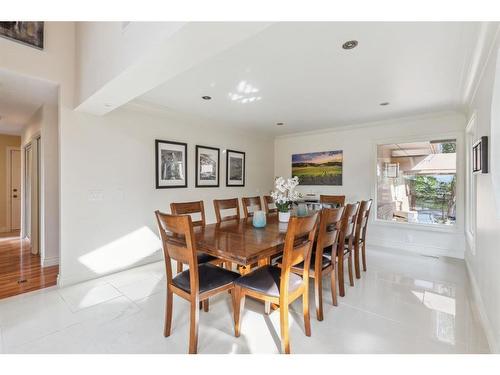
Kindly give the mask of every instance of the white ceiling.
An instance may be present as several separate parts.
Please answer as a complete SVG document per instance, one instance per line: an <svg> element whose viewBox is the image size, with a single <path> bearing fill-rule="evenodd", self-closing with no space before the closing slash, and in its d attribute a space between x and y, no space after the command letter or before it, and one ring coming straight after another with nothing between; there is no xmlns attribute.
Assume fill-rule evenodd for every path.
<svg viewBox="0 0 500 375"><path fill-rule="evenodd" d="M52 94L56 86L47 82L16 74L0 69L0 133L9 134L21 134L22 130L30 118L39 107L49 99L53 98Z"/></svg>
<svg viewBox="0 0 500 375"><path fill-rule="evenodd" d="M442 22L434 23L389 23L349 22L301 23L291 22L274 24L252 37L180 74L137 99L173 110L203 117L233 126L279 134L298 132L437 111L460 109L466 76L477 38L479 24ZM352 39L359 40L359 46L351 51L340 48L344 42ZM202 95L213 96L211 101L201 100ZM379 106L380 102L390 102L390 106ZM276 122L284 122L285 126L277 127Z"/></svg>

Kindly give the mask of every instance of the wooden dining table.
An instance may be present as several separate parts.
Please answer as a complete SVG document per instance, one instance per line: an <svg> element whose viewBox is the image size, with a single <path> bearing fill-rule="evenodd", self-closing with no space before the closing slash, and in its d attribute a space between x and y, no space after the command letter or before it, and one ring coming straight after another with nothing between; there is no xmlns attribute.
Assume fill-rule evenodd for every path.
<svg viewBox="0 0 500 375"><path fill-rule="evenodd" d="M194 229L198 251L217 257L223 260L245 266L249 266L256 263L261 263L267 259L282 252L286 234L288 223L280 223L277 214L267 215L267 223L265 227L259 228L254 227L252 223L252 218L228 221L214 224L209 224L202 227L198 227Z"/></svg>

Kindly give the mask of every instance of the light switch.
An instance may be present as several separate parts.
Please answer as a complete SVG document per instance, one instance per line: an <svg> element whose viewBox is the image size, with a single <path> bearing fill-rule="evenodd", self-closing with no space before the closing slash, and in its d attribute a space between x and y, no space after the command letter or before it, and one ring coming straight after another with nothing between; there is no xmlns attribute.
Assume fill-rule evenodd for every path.
<svg viewBox="0 0 500 375"><path fill-rule="evenodd" d="M99 201L103 201L104 199L104 192L103 190L93 189L91 190L89 190L88 197L88 201L93 202Z"/></svg>

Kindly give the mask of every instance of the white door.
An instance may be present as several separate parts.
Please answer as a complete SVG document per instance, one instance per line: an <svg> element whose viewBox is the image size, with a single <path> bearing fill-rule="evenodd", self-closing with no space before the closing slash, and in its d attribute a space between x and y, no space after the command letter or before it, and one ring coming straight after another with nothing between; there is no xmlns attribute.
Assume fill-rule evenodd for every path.
<svg viewBox="0 0 500 375"><path fill-rule="evenodd" d="M21 150L11 150L11 155L10 159L11 163L10 169L11 173L11 185L10 189L11 199L11 230L19 230L21 225Z"/></svg>

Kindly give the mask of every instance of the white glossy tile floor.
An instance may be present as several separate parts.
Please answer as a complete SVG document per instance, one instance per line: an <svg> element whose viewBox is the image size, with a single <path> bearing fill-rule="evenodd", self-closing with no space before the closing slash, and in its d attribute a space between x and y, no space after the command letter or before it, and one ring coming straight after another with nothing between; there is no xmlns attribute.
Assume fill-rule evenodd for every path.
<svg viewBox="0 0 500 375"><path fill-rule="evenodd" d="M291 346L293 353L489 353L483 330L472 312L469 286L464 261L447 258L438 259L383 250L368 249L368 271L362 274L362 280L355 280L355 287L346 287L346 297L340 299L339 307L332 307L329 283L324 282L325 316L322 322L316 321L313 300L311 304L312 337L304 336L300 300L292 305L290 324ZM188 346L188 303L174 296L173 334L168 338L163 338L164 294L165 278L162 261L63 289L51 288L6 299L0 301L0 353L186 353ZM279 312L274 312L268 316L264 315L262 305L247 298L242 324L242 335L238 338L234 337L230 298L226 293L211 300L209 313L200 312L199 353L279 353Z"/></svg>

